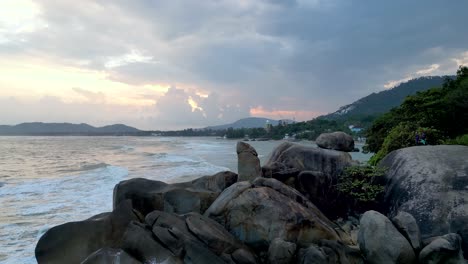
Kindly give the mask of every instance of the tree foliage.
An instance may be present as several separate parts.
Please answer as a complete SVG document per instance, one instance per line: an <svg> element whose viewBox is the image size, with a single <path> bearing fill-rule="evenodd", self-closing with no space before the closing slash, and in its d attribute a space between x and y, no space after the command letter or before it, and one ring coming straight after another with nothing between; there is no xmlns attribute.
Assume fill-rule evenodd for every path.
<svg viewBox="0 0 468 264"><path fill-rule="evenodd" d="M348 209L348 212L362 212L373 209L378 209L383 197L384 191L384 182L385 169L373 166L353 166L346 168L338 179L337 188L340 196L344 198L340 201L346 201Z"/></svg>
<svg viewBox="0 0 468 264"><path fill-rule="evenodd" d="M419 92L412 96L408 96L400 106L391 110L387 113L376 119L373 124L367 131L367 139L365 150L376 153L378 155L372 159L374 163L378 161L391 151L416 144L414 140L415 134L425 132L428 136L429 144L440 144L444 140L457 137L468 132L468 68L460 66L455 79L447 78L442 87Z"/></svg>

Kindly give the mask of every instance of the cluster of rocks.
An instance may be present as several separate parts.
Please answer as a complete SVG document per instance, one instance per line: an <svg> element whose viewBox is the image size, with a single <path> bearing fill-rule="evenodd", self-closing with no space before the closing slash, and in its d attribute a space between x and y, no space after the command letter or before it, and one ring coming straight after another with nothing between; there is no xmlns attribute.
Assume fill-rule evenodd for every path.
<svg viewBox="0 0 468 264"><path fill-rule="evenodd" d="M120 182L114 188L112 212L100 214L83 221L67 223L51 228L39 240L35 251L37 263L276 263L464 263L463 251L468 252L467 244L468 204L466 199L468 180L468 147L455 146L415 147L393 152L383 160L382 165L388 167L386 200L388 212L367 211L358 220L351 217L346 221L333 221L333 211L337 205L335 183L345 168L356 164L340 145L339 150L309 147L291 143L283 143L274 150L262 168L254 147L240 141L237 146L239 173L222 172L189 182L173 184L138 178ZM335 142L343 142L342 134L336 134Z"/></svg>

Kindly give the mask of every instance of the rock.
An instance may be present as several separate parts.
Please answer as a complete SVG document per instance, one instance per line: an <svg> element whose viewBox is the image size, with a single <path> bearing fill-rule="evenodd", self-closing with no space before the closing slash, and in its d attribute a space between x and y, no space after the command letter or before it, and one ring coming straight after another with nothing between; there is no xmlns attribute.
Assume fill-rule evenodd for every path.
<svg viewBox="0 0 468 264"><path fill-rule="evenodd" d="M315 141L316 143L320 148L337 150L342 151L350 152L354 150L354 142L353 137L343 132L333 132L331 133L323 133L319 135Z"/></svg>
<svg viewBox="0 0 468 264"><path fill-rule="evenodd" d="M275 238L270 244L268 251L268 257L269 263L274 264L287 264L292 263L295 254L296 248L296 244L282 240L283 239Z"/></svg>
<svg viewBox="0 0 468 264"><path fill-rule="evenodd" d="M311 246L299 250L299 262L297 263L304 264L325 264L330 263L326 254L321 248L316 245L311 245Z"/></svg>
<svg viewBox="0 0 468 264"><path fill-rule="evenodd" d="M463 257L463 254L461 248L461 237L457 234L452 233L440 237L434 240L421 251L419 257L419 263L424 264L462 264L466 263Z"/></svg>
<svg viewBox="0 0 468 264"><path fill-rule="evenodd" d="M468 146L446 145L436 146L416 146L393 151L383 159L379 165L388 168L386 175L387 180L385 201L388 206L389 216L394 216L400 211L405 211L413 215L419 226L423 239L450 233L459 233L462 238L462 248L465 254L465 258L468 258L468 152Z"/></svg>
<svg viewBox="0 0 468 264"><path fill-rule="evenodd" d="M93 253L84 260L81 264L112 264L116 263L123 264L142 264L138 261L121 249L106 248L102 248L97 251Z"/></svg>
<svg viewBox="0 0 468 264"><path fill-rule="evenodd" d="M238 142L237 145L236 150L238 157L238 181L249 181L254 179L262 175L261 171L260 162L256 150L250 145L244 142Z"/></svg>
<svg viewBox="0 0 468 264"><path fill-rule="evenodd" d="M327 216L334 217L342 211L340 203L336 201L337 199L336 183L338 178L345 168L354 164L349 154L345 152L324 149L306 146L285 142L280 145L271 153L270 157L262 169L264 177L276 179L285 182L292 178L294 178L295 188L303 193L308 198Z"/></svg>
<svg viewBox="0 0 468 264"><path fill-rule="evenodd" d="M143 215L146 215L154 210L158 210L180 214L191 212L196 212L203 213L219 195L223 190L237 181L237 174L227 171L216 174L212 176L206 176L189 182L169 184L160 181L156 181L140 178L136 178L120 182L115 186L113 200L114 208L122 201L128 199L132 200L132 206Z"/></svg>
<svg viewBox="0 0 468 264"><path fill-rule="evenodd" d="M418 252L421 250L422 246L421 234L417 223L414 217L410 214L406 212L400 211L392 220L394 225L403 235L408 240L415 251Z"/></svg>
<svg viewBox="0 0 468 264"><path fill-rule="evenodd" d="M169 257L175 257L173 253L167 249L153 238L152 232L146 228L143 224L132 222L128 227L124 235L122 246L122 249L129 253L133 256L140 261L144 263L160 263L165 261L169 259Z"/></svg>
<svg viewBox="0 0 468 264"><path fill-rule="evenodd" d="M310 171L319 172L328 175L334 179L343 171L343 169L353 164L351 156L347 153L339 151L323 149L286 142L284 142L274 149L262 170L265 177L269 178L273 177L281 181L290 177L295 177L302 171Z"/></svg>
<svg viewBox="0 0 468 264"><path fill-rule="evenodd" d="M329 264L364 264L364 260L359 250L351 248L337 241L322 240L317 244L312 245L299 251L298 263L305 264L315 264L313 263L322 264L326 263Z"/></svg>
<svg viewBox="0 0 468 264"><path fill-rule="evenodd" d="M249 251L244 248L240 248L232 253L231 256L235 264L244 264L257 263L257 261L255 259L253 254Z"/></svg>
<svg viewBox="0 0 468 264"><path fill-rule="evenodd" d="M256 263L255 255L246 247L218 223L208 218L197 213L192 213L181 215L159 211L155 211L147 215L145 221L150 227L154 236L160 244L172 252L176 258L181 258L186 263L226 263Z"/></svg>
<svg viewBox="0 0 468 264"><path fill-rule="evenodd" d="M204 214L217 221L239 240L258 252L266 252L271 242L276 238L295 243L302 246L324 239L336 240L349 238L334 229L335 225L322 214L318 209L296 190L274 179L258 178L250 184L246 182L240 182L228 187Z"/></svg>
<svg viewBox="0 0 468 264"><path fill-rule="evenodd" d="M313 203L318 206L323 213L328 216L333 215L342 210L336 208L340 206L336 201L337 197L337 193L334 187L335 182L336 184L336 179L333 179L330 175L317 171L301 171L297 177L297 181L296 188L302 193Z"/></svg>
<svg viewBox="0 0 468 264"><path fill-rule="evenodd" d="M406 264L415 263L416 259L415 254L411 246L405 237L396 229L388 218L381 214L375 211L367 211L362 216L360 220L360 228L358 236L359 247L366 258L367 263L384 264L397 263Z"/></svg>
<svg viewBox="0 0 468 264"><path fill-rule="evenodd" d="M86 259L89 255L98 250L105 247L120 248L122 243L122 238L128 224L134 220L138 220L132 210L130 201L123 202L110 213L103 213L83 221L71 222L56 226L48 230L39 240L35 249L35 255L38 263L79 263Z"/></svg>

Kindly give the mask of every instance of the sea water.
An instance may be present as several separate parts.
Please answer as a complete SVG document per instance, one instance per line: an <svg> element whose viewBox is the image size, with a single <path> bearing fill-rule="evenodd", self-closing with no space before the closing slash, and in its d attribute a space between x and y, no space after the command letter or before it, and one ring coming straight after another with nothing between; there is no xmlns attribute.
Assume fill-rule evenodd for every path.
<svg viewBox="0 0 468 264"><path fill-rule="evenodd" d="M112 210L112 192L115 185L122 180L139 177L163 181L169 183L187 181L206 175L210 175L225 170L237 171L236 141L211 138L119 137L73 137L0 137L0 263L36 263L34 256L34 249L38 240L49 228L66 222L83 220L100 213ZM269 153L283 141L255 141L249 143L255 147L263 164ZM352 153L354 159L366 160L369 156L358 153ZM299 143L314 146L313 142L304 141Z"/></svg>

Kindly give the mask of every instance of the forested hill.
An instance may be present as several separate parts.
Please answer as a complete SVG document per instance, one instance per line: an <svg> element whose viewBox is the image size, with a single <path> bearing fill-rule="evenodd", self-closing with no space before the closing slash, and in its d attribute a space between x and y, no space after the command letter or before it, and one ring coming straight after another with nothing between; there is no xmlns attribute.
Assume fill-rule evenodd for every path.
<svg viewBox="0 0 468 264"><path fill-rule="evenodd" d="M442 85L446 77L436 76L430 76L428 77L422 77L405 82L391 89L371 94L356 101L348 105L345 105L335 112L321 117L322 118L334 120L343 119L348 119L352 117L356 117L375 116L387 112L391 109L400 105L408 95L412 95L419 91L423 91L431 88L443 86ZM453 76L447 76L450 78L456 78Z"/></svg>
<svg viewBox="0 0 468 264"><path fill-rule="evenodd" d="M14 126L2 125L0 127L0 135L135 135L143 133L145 132L129 126L121 124L117 124L101 127L94 127L90 125L82 123L83 124L59 123L52 123L32 122L30 123L22 123Z"/></svg>
<svg viewBox="0 0 468 264"><path fill-rule="evenodd" d="M208 130L225 130L229 128L237 129L244 128L264 128L266 123L268 122L274 126L279 125L277 124L281 121L285 122L289 124L295 122L292 120L287 119L285 120L276 120L264 118L256 117L248 117L250 118L245 118L241 119L229 124L220 125L216 126L210 126L203 129Z"/></svg>

